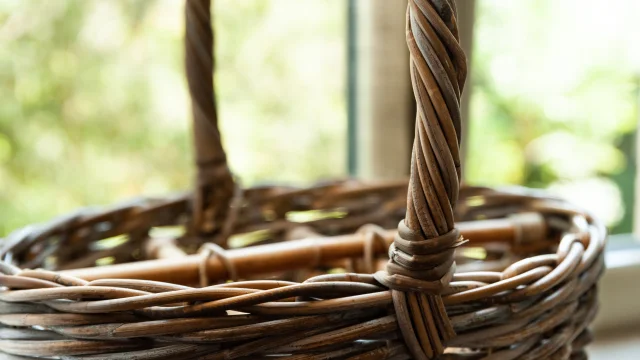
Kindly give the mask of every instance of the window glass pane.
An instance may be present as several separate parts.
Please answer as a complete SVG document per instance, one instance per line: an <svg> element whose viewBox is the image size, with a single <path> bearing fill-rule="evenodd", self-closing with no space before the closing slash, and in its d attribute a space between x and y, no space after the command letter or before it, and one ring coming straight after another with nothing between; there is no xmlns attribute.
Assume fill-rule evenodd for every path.
<svg viewBox="0 0 640 360"><path fill-rule="evenodd" d="M346 175L347 116L346 95L346 16L347 6L346 1L228 0L215 2L218 43L218 74L216 79L219 90L221 126L231 165L245 183L269 180L292 182L307 182L321 178Z"/></svg>
<svg viewBox="0 0 640 360"><path fill-rule="evenodd" d="M637 15L640 11L640 3L634 0L623 0L611 2L574 0L555 1L524 0L518 1L478 0L473 59L470 148L466 174L470 182L489 184L521 184L534 187L546 187L597 214L618 232L631 232L635 170L635 133L638 117L638 94L640 87L640 49L637 45L637 35L640 31Z"/></svg>
<svg viewBox="0 0 640 360"><path fill-rule="evenodd" d="M0 237L19 226L42 221L88 204L108 204L137 195L160 195L189 188L193 180L189 101L183 71L183 1L167 0L159 1L58 0L54 1L0 1L0 162ZM233 170L247 186L265 181L308 182L319 178L346 175L346 109L345 92L346 4L341 1L215 0L217 74L216 81L223 137Z"/></svg>

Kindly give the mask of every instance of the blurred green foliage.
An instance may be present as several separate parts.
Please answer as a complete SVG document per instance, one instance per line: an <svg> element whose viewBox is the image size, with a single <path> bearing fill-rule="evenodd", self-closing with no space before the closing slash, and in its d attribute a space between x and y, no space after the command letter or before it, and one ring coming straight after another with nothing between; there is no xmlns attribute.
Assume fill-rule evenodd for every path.
<svg viewBox="0 0 640 360"><path fill-rule="evenodd" d="M600 216L617 232L631 232L635 173L635 134L638 117L638 96L640 68L640 49L636 45L640 25L635 17L640 11L640 2L629 0L607 2L576 0L551 1L525 0L516 1L480 0L478 4L472 70L470 131L471 137L466 176L469 182L494 185L503 184L522 184L532 187L545 187Z"/></svg>
<svg viewBox="0 0 640 360"><path fill-rule="evenodd" d="M183 2L172 0L153 1L141 0L114 1L104 0L9 1L0 1L0 167L0 236L20 226L45 220L81 206L111 203L141 194L158 195L189 188L192 180L192 164L189 124L189 103L183 73ZM215 1L217 73L216 78L223 136L233 169L247 185L266 180L299 182L344 174L346 156L345 65L345 11L340 1L293 2L284 0L256 1Z"/></svg>
<svg viewBox="0 0 640 360"><path fill-rule="evenodd" d="M306 183L320 179L346 175L347 148L346 49L346 2L331 0L297 1L284 0L217 0L215 10L218 46L217 79L221 124L230 163L246 185L266 181Z"/></svg>
<svg viewBox="0 0 640 360"><path fill-rule="evenodd" d="M159 195L189 187L192 180L188 98L182 69L183 1L168 0L80 0L32 1L4 0L0 2L0 190L0 236L20 226L50 218L88 204L109 204L135 195ZM476 31L470 88L472 92L470 143L466 174L468 182L493 185L508 184L547 187L602 216L616 232L631 231L635 173L635 136L640 78L640 48L635 46L639 25L640 2L629 0L610 2L574 0L478 0ZM216 0L215 4L217 73L216 82L222 132L231 165L246 185L266 181L303 182L346 174L346 2L334 0L297 1L285 0Z"/></svg>

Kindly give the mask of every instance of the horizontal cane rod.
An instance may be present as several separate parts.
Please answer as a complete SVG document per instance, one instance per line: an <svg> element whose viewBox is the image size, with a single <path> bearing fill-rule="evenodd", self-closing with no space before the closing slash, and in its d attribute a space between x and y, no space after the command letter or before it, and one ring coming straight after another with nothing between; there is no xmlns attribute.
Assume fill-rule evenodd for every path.
<svg viewBox="0 0 640 360"><path fill-rule="evenodd" d="M238 277L242 278L259 274L265 274L288 270L303 269L330 263L335 260L362 257L365 250L366 235L362 232L346 235L310 238L244 248L227 250L225 256L233 267ZM201 255L188 255L190 256L168 258L98 267L64 270L59 273L89 280L112 278L139 279L159 281L189 285L198 283L200 276L199 268L202 261L206 261L207 278L211 281L225 280L229 275L223 261L218 256L213 255L204 260ZM513 243L524 238L528 241L542 240L546 235L546 224L540 215L527 214L523 218L515 217L477 221L461 222L457 224L463 237L470 240L470 245L480 245L491 242ZM381 254L386 252L396 233L396 229L380 231L385 243L375 242L374 246L375 254Z"/></svg>

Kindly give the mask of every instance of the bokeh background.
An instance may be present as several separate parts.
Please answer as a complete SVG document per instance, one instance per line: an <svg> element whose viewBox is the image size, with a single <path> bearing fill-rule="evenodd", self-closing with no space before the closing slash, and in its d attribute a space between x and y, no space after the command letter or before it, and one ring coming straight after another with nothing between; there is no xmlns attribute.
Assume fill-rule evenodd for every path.
<svg viewBox="0 0 640 360"><path fill-rule="evenodd" d="M183 1L170 0L75 0L37 1L0 0L0 237L25 224L43 221L81 206L108 204L137 195L159 195L188 188L192 180L188 98L183 73ZM631 232L633 220L636 127L639 116L640 70L639 23L640 2L633 0L599 1L565 0L477 0L471 84L470 138L465 177L470 184L515 184L548 188L602 216L614 232ZM348 140L347 55L347 1L219 0L215 2L217 72L216 81L221 125L230 162L245 186L268 182L308 183L330 177L347 177Z"/></svg>

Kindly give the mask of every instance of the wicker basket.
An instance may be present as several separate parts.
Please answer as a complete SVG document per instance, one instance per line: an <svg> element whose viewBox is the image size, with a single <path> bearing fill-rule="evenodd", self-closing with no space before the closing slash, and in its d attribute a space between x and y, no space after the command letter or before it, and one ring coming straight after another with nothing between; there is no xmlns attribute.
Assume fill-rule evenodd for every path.
<svg viewBox="0 0 640 360"><path fill-rule="evenodd" d="M466 359L583 359L590 334L587 327L597 311L596 284L602 272L606 229L594 218L562 201L531 190L496 191L491 189L459 187L460 98L466 75L466 59L459 45L454 0L410 0L407 13L407 41L411 56L411 77L417 106L416 129L409 182L365 184L350 180L318 185L312 188L266 187L241 190L228 170L218 131L211 73L213 63L209 0L188 0L186 7L186 66L193 111L198 177L195 192L164 199L140 199L108 209L85 209L49 223L18 230L2 242L0 269L0 354L1 358L126 359ZM173 236L156 231L166 226L183 227L185 233ZM111 259L112 265L93 267L99 259ZM229 246L236 241L251 247Z"/></svg>

